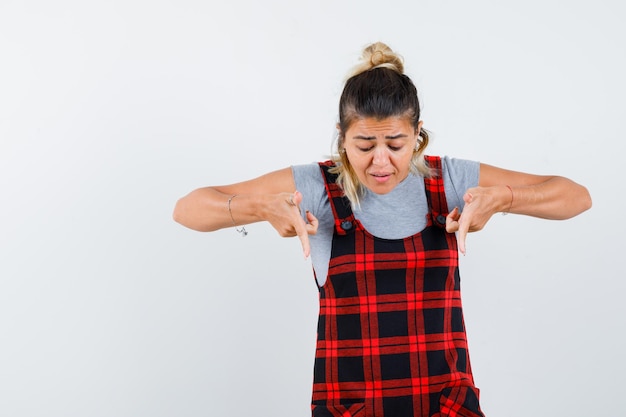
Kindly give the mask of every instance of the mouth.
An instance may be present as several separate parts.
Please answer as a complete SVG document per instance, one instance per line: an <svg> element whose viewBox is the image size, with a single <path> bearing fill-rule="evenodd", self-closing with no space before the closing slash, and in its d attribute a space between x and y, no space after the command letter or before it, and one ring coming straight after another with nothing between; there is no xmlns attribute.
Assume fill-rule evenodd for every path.
<svg viewBox="0 0 626 417"><path fill-rule="evenodd" d="M380 183L383 183L389 180L390 177L391 179L391 174L389 173L370 173L370 174L374 179L376 181Z"/></svg>

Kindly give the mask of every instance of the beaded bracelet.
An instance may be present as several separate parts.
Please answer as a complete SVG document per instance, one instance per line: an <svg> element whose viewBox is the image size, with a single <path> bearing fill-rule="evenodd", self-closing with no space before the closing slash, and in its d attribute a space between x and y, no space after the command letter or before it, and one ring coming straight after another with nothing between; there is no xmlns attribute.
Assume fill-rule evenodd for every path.
<svg viewBox="0 0 626 417"><path fill-rule="evenodd" d="M237 194L233 194L228 200L227 207L228 205L228 211L230 215L233 225L234 226L236 231L241 234L242 238L243 237L247 236L248 232L243 225L241 229L237 228L237 226L232 214L231 207L231 200L237 196Z"/></svg>

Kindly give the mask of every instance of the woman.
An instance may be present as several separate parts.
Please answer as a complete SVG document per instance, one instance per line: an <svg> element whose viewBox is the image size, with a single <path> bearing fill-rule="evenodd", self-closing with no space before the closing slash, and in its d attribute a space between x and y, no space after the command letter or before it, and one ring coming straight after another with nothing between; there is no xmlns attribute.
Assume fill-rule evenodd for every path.
<svg viewBox="0 0 626 417"><path fill-rule="evenodd" d="M427 416L482 416L470 366L459 290L458 251L465 253L466 233L482 229L494 212L515 213L550 219L568 219L590 208L591 199L585 188L564 177L540 176L506 170L472 161L424 156L429 137L422 124L416 87L404 73L402 59L383 43L375 43L364 49L361 63L347 81L340 100L337 151L332 161L286 168L242 183L197 189L178 201L174 214L175 221L198 231L211 231L233 226L244 235L248 232L241 225L268 220L281 236L299 236L305 257L311 255L320 297L320 308L312 403L312 416L390 417Z"/></svg>

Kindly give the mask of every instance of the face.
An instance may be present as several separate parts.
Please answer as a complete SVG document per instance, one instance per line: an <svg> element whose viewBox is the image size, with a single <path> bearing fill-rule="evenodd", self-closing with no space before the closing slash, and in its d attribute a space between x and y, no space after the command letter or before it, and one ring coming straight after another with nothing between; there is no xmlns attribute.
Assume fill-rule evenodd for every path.
<svg viewBox="0 0 626 417"><path fill-rule="evenodd" d="M422 122L420 122L417 130L412 126L408 117L390 117L385 119L367 118L359 119L351 124L345 133L343 144L348 159L360 182L371 191L378 194L387 194L409 175L410 169L410 163L416 147Z"/></svg>

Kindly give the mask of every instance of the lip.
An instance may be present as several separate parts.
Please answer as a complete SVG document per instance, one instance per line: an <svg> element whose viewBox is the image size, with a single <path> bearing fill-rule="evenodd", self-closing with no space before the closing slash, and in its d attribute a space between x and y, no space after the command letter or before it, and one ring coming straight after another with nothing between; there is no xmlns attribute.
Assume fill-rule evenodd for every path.
<svg viewBox="0 0 626 417"><path fill-rule="evenodd" d="M392 175L389 173L370 173L369 175L373 177L376 182L380 183L384 183L388 181L391 177Z"/></svg>

